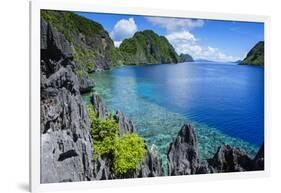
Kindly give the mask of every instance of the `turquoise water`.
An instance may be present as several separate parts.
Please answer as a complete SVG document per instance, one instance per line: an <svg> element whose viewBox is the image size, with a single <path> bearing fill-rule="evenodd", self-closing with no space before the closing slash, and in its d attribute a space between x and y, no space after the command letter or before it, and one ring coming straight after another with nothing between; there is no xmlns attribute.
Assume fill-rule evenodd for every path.
<svg viewBox="0 0 281 193"><path fill-rule="evenodd" d="M118 68L108 71L93 74L96 84L95 92L101 96L109 111L121 110L126 116L132 120L136 127L139 134L144 137L149 146L155 145L162 158L164 168L167 169L167 150L170 143L177 134L183 124L187 122L192 124L195 127L199 143L200 155L201 159L208 159L213 155L221 144L228 144L232 146L241 148L251 156L255 155L259 146L263 141L263 88L263 68L216 63L182 63L180 64L166 64L142 66L133 66ZM89 94L83 97L87 102Z"/></svg>

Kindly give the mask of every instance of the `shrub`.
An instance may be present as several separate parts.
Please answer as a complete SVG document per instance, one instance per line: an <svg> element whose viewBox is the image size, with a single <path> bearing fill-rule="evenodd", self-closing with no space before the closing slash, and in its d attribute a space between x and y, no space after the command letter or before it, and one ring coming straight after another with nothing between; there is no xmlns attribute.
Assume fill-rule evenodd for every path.
<svg viewBox="0 0 281 193"><path fill-rule="evenodd" d="M88 112L91 123L90 134L93 140L94 150L94 159L96 160L98 157L107 154L112 160L112 168L115 174L118 176L125 174L130 171L135 171L144 158L146 152L144 139L136 134L135 133L127 134L120 136L119 131L119 125L110 113L104 121L98 118L94 110L92 105L88 105Z"/></svg>
<svg viewBox="0 0 281 193"><path fill-rule="evenodd" d="M125 134L125 135L119 138L116 142L114 156L114 170L117 175L122 175L128 172L128 171L132 171L136 169L143 160L146 152L145 148L145 144L143 138L142 138L136 134Z"/></svg>
<svg viewBox="0 0 281 193"><path fill-rule="evenodd" d="M93 140L93 144L95 148L94 157L94 159L97 159L99 155L100 156L106 154L111 154L114 150L115 142L118 136L119 132L119 127L118 125L111 114L104 120L99 119L93 109L92 105L91 105L89 106L88 107L88 112L91 123L90 134Z"/></svg>

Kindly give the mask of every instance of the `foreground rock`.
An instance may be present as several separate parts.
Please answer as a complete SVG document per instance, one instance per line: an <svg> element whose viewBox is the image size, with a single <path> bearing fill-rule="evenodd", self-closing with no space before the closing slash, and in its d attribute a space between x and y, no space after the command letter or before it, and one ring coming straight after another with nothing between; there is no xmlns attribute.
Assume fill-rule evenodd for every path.
<svg viewBox="0 0 281 193"><path fill-rule="evenodd" d="M264 145L263 143L259 150L253 161L254 161L254 170L264 170Z"/></svg>
<svg viewBox="0 0 281 193"><path fill-rule="evenodd" d="M244 152L239 149L230 147L229 145L221 145L218 149L213 158L208 161L209 163L214 169L216 173L227 172L234 172L249 171L253 169L253 166L252 161L245 152Z"/></svg>
<svg viewBox="0 0 281 193"><path fill-rule="evenodd" d="M162 163L159 155L155 148L152 147L150 150L147 147L147 154L145 157L143 162L136 173L137 177L152 177L163 176L164 172L163 173Z"/></svg>
<svg viewBox="0 0 281 193"><path fill-rule="evenodd" d="M169 175L179 175L202 174L212 173L231 172L251 171L256 170L264 170L264 147L263 144L254 159L252 159L244 152L237 148L234 148L228 145L221 145L217 151L211 159L207 160L200 160L198 150L198 144L194 128L190 125L186 124L183 125L176 138L170 145L168 152L168 161L169 167L168 169Z"/></svg>
<svg viewBox="0 0 281 193"><path fill-rule="evenodd" d="M126 117L124 115L121 111L117 111L115 115L114 114L114 119L116 120L119 125L120 131L120 135L124 135L126 133L131 133L136 132L136 129L131 120L130 120Z"/></svg>
<svg viewBox="0 0 281 193"><path fill-rule="evenodd" d="M94 110L98 118L103 119L105 119L107 115L107 111L106 107L103 103L101 99L98 95L94 94L91 97L91 102L94 108Z"/></svg>
<svg viewBox="0 0 281 193"><path fill-rule="evenodd" d="M191 125L185 124L182 127L173 143L171 143L168 151L169 171L169 175L173 176L178 175L186 175L195 174L197 169L199 165L199 161L198 144L195 132Z"/></svg>
<svg viewBox="0 0 281 193"><path fill-rule="evenodd" d="M66 40L63 35L55 30L52 25L42 20L41 25L41 114L41 183L48 183L67 182L89 180L93 179L93 174L92 153L93 151L91 138L88 131L90 124L86 108L81 100L79 80L73 72L73 67L72 54Z"/></svg>

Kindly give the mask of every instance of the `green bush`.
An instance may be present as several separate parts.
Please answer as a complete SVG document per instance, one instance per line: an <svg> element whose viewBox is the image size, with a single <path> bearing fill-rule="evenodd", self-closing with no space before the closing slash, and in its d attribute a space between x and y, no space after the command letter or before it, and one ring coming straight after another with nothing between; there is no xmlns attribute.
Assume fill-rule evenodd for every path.
<svg viewBox="0 0 281 193"><path fill-rule="evenodd" d="M95 149L94 155L94 159L96 159L100 156L106 154L111 154L114 150L115 142L118 136L119 132L118 133L119 128L118 125L111 115L110 114L106 120L102 120L98 118L91 104L88 108L88 112L91 123L90 134L93 140L93 144Z"/></svg>
<svg viewBox="0 0 281 193"><path fill-rule="evenodd" d="M136 134L125 134L125 135L119 138L116 142L114 154L114 170L117 175L122 175L128 172L128 171L132 171L136 169L136 168L143 160L146 152L145 148L145 144L143 138L142 138Z"/></svg>
<svg viewBox="0 0 281 193"><path fill-rule="evenodd" d="M146 152L144 139L136 134L126 134L120 137L119 129L119 125L110 113L104 121L98 118L94 110L92 105L88 105L88 112L91 123L90 134L93 140L94 150L94 157L95 161L99 156L105 155L109 155L112 160L112 168L114 172L117 176L122 175L130 171L135 171L144 158Z"/></svg>

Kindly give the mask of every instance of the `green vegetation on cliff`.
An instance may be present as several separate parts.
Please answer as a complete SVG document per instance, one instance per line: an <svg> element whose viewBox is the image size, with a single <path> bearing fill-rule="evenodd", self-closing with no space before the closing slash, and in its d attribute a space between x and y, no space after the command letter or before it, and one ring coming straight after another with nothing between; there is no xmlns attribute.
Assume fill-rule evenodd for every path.
<svg viewBox="0 0 281 193"><path fill-rule="evenodd" d="M169 63L178 63L180 59L173 47L164 36L160 36L150 30L146 30L141 32L136 32L132 38L126 39L122 42L119 48L121 55L123 55L124 64L146 64Z"/></svg>
<svg viewBox="0 0 281 193"><path fill-rule="evenodd" d="M257 43L248 53L245 59L242 60L240 64L257 65L264 66L264 41L261 41Z"/></svg>
<svg viewBox="0 0 281 193"><path fill-rule="evenodd" d="M94 159L96 159L100 156L107 155L112 159L112 168L115 174L119 176L124 174L128 172L136 170L143 160L146 153L145 143L143 138L134 133L130 133L120 136L119 130L119 126L111 114L104 120L99 119L96 114L94 110L92 105L88 105L88 112L91 123L90 134L93 140L94 152Z"/></svg>
<svg viewBox="0 0 281 193"><path fill-rule="evenodd" d="M73 58L76 64L77 71L81 74L81 71L90 72L94 70L102 69L108 69L113 65L118 63L116 55L116 50L113 42L108 33L101 24L80 16L72 12L67 11L41 10L41 18L50 24L65 36L69 43L72 49L73 54Z"/></svg>

